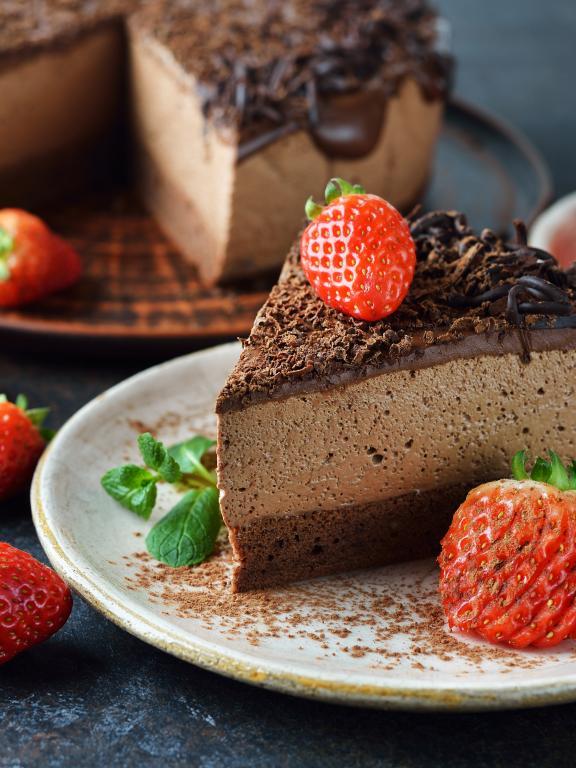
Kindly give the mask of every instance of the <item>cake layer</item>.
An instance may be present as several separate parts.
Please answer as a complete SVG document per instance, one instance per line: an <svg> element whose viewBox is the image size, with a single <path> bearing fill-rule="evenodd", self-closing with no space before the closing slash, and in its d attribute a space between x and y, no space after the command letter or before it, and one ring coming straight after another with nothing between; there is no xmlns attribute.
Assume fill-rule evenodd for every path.
<svg viewBox="0 0 576 768"><path fill-rule="evenodd" d="M113 20L53 46L39 45L25 55L9 58L0 68L0 205L31 204L42 199L49 199L64 186L68 191L79 184L88 187L93 172L100 173L114 143L113 133L118 124L123 88L123 36L121 26Z"/></svg>
<svg viewBox="0 0 576 768"><path fill-rule="evenodd" d="M467 488L463 484L426 491L414 491L399 497L332 510L318 509L296 515L267 516L247 521L241 528L229 531L237 558L241 560L242 566L234 569L232 589L237 592L265 588L342 571L372 567L382 564L421 558L437 554L440 539L447 529L453 512L466 495Z"/></svg>

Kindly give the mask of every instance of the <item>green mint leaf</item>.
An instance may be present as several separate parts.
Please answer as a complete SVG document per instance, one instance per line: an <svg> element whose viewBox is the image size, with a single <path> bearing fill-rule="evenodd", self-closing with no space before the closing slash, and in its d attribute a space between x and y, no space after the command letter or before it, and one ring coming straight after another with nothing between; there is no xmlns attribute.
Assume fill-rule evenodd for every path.
<svg viewBox="0 0 576 768"><path fill-rule="evenodd" d="M550 450L549 452L551 468L547 482L563 491L569 489L571 485L567 470L558 455L554 451Z"/></svg>
<svg viewBox="0 0 576 768"><path fill-rule="evenodd" d="M149 433L144 433L138 436L138 446L143 459L147 466L157 471L162 479L168 482L173 483L180 479L181 473L178 464L165 447L162 442L158 441Z"/></svg>
<svg viewBox="0 0 576 768"><path fill-rule="evenodd" d="M149 553L158 560L172 567L190 566L201 563L212 553L221 525L218 492L216 488L211 487L200 490L191 490L152 528L145 540Z"/></svg>
<svg viewBox="0 0 576 768"><path fill-rule="evenodd" d="M521 480L528 479L529 476L525 468L526 455L526 451L522 450L524 451L519 451L514 455L511 463L512 473L513 478L517 480Z"/></svg>
<svg viewBox="0 0 576 768"><path fill-rule="evenodd" d="M543 482L547 483L551 472L551 467L549 463L542 458L538 457L535 462L530 476L531 479L538 482Z"/></svg>
<svg viewBox="0 0 576 768"><path fill-rule="evenodd" d="M207 452L215 445L216 441L203 436L196 436L186 441L172 446L168 450L169 455L177 462L183 474L194 474L199 476L211 484L215 484L215 475L202 464L202 459Z"/></svg>
<svg viewBox="0 0 576 768"><path fill-rule="evenodd" d="M134 465L125 465L108 471L102 476L101 481L102 486L107 493L124 507L146 520L149 518L156 501L157 490L156 485L156 479L146 470Z"/></svg>

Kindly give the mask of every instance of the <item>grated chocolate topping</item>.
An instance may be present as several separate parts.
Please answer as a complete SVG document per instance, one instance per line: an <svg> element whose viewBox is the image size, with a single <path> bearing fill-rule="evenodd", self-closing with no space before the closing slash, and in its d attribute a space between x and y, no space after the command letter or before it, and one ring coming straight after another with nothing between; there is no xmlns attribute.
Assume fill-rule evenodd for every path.
<svg viewBox="0 0 576 768"><path fill-rule="evenodd" d="M418 260L414 279L407 298L394 314L380 321L370 323L350 317L328 306L314 293L300 266L298 241L291 250L278 284L257 316L241 357L219 398L217 408L219 412L237 409L264 398L287 396L294 388L307 389L322 388L369 375L398 364L404 358L411 360L433 347L445 348L467 336L489 335L498 340L509 332L519 339L523 359L529 359L531 330L576 329L576 281L573 274L564 272L550 254L526 244L525 227L518 221L515 242L509 242L487 229L478 234L472 230L463 214L450 211L429 213L411 223L411 232L416 244Z"/></svg>
<svg viewBox="0 0 576 768"><path fill-rule="evenodd" d="M7 57L20 54L36 46L50 44L54 45L66 42L99 24L118 18L136 6L137 0L33 0L29 2L22 0L1 0L0 5L0 55Z"/></svg>
<svg viewBox="0 0 576 768"><path fill-rule="evenodd" d="M256 131L310 120L322 95L354 92L368 84L377 84L390 96L407 75L415 76L428 98L442 98L450 85L451 59L439 47L435 14L424 0L340 0L336 3L326 0L213 0L209 4L187 0L159 0L145 5L133 20L133 26L167 46L178 63L197 78L204 112L217 122L246 131L249 127Z"/></svg>

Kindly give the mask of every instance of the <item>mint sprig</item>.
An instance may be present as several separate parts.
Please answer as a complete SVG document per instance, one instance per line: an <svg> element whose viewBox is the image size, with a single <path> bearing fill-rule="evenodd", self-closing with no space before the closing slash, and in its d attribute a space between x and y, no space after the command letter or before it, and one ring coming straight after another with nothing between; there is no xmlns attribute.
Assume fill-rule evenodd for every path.
<svg viewBox="0 0 576 768"><path fill-rule="evenodd" d="M168 453L179 466L183 474L194 476L201 479L210 485L214 485L216 480L214 472L206 468L202 462L203 458L210 449L215 445L216 441L210 439L203 436L195 436L187 441L175 445L169 448Z"/></svg>
<svg viewBox="0 0 576 768"><path fill-rule="evenodd" d="M554 486L562 491L569 490L576 490L576 461L572 461L570 466L566 467L556 453L550 450L549 452L549 460L537 457L529 474L526 468L526 451L520 451L515 454L512 460L512 475L514 479L519 480L530 479L537 482L542 482Z"/></svg>
<svg viewBox="0 0 576 768"><path fill-rule="evenodd" d="M188 440L168 448L149 433L144 433L138 436L138 445L145 467L129 464L109 470L101 479L102 488L124 507L145 519L149 519L157 500L158 483L162 481L189 489L174 507L154 525L145 539L149 553L158 560L173 567L190 566L204 561L212 552L222 524L215 473L203 463L216 442L204 436L194 436Z"/></svg>
<svg viewBox="0 0 576 768"><path fill-rule="evenodd" d="M188 491L176 505L151 530L146 538L147 549L152 556L164 563L174 567L189 566L201 563L212 553L221 525L218 492L214 486L201 489Z"/></svg>
<svg viewBox="0 0 576 768"><path fill-rule="evenodd" d="M135 465L125 465L106 472L101 479L102 486L107 493L124 507L146 520L149 519L157 499L157 478L147 470Z"/></svg>
<svg viewBox="0 0 576 768"><path fill-rule="evenodd" d="M138 446L142 457L146 465L152 469L157 471L159 476L167 482L173 483L179 480L182 474L179 466L176 460L170 455L169 451L161 442L157 440L148 432L139 435L138 440Z"/></svg>

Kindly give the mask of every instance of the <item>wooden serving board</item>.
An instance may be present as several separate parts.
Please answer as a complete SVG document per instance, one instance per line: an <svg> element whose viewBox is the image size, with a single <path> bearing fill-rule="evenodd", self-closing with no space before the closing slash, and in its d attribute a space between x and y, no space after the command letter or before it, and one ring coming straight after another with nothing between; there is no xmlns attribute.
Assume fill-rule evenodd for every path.
<svg viewBox="0 0 576 768"><path fill-rule="evenodd" d="M76 287L18 311L0 311L0 343L29 341L36 347L66 344L96 353L146 354L157 348L167 355L186 351L220 341L246 335L275 278L275 274L229 286L206 289L199 285L195 271L166 240L156 223L127 194L111 192L103 198L84 201L42 213L50 225L76 247L85 262L85 275ZM444 129L439 142L436 167L425 202L425 208L457 208L467 212L473 226L500 229L517 216L530 220L543 205L550 191L548 173L538 154L521 134L496 119L469 106L454 102L448 107Z"/></svg>

